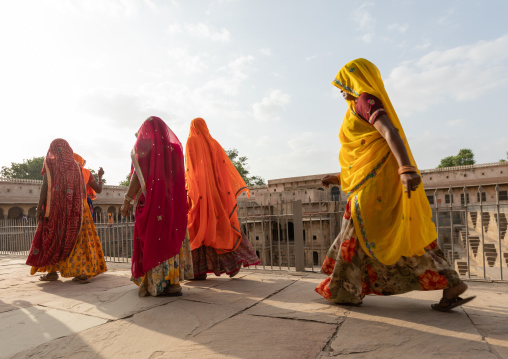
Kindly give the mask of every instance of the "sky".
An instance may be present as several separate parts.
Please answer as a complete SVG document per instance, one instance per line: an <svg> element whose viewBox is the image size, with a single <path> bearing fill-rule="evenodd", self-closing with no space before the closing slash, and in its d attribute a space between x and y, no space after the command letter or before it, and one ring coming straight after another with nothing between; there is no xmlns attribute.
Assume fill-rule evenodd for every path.
<svg viewBox="0 0 508 359"><path fill-rule="evenodd" d="M134 135L146 118L153 115L161 117L185 145L191 120L198 116L206 119L211 135L226 149L236 148L242 156L246 156L251 174L271 179L339 172L338 156L340 145L337 135L347 107L338 90L331 83L339 69L350 60L363 57L377 64L420 169L435 168L443 157L457 154L460 148L472 148L477 163L495 162L506 158L508 149L508 123L505 112L508 104L508 1L428 0L343 1L339 0L188 0L184 1L124 0L0 0L0 114L2 137L0 144L0 167L46 154L52 139L63 138L86 160L88 168L104 167L107 184L116 185L130 172L130 152L135 141Z"/></svg>

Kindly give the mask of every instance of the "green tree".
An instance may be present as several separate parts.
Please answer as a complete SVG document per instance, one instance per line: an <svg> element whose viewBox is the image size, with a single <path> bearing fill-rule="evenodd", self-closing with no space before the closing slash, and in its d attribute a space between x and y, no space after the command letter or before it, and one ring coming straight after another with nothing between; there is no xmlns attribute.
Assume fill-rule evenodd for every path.
<svg viewBox="0 0 508 359"><path fill-rule="evenodd" d="M500 159L499 162L505 162L508 160L504 159ZM507 157L508 159L508 152L506 152Z"/></svg>
<svg viewBox="0 0 508 359"><path fill-rule="evenodd" d="M233 149L224 150L237 170L248 186L261 185L265 185L266 183L264 179L258 176L249 176L249 170L247 170L247 162L248 158L244 156L239 156L238 150L233 148Z"/></svg>
<svg viewBox="0 0 508 359"><path fill-rule="evenodd" d="M42 180L41 172L43 164L45 157L34 157L30 159L24 159L22 163L16 163L12 162L10 167L3 166L0 172L0 176L3 177L8 178L25 179Z"/></svg>
<svg viewBox="0 0 508 359"><path fill-rule="evenodd" d="M473 150L465 148L467 149L460 149L458 154L455 156L450 156L443 158L437 168L442 168L459 166L476 164L475 163Z"/></svg>
<svg viewBox="0 0 508 359"><path fill-rule="evenodd" d="M128 187L130 184L130 174L127 174L126 178L125 180L120 182L119 184L120 186L124 186Z"/></svg>

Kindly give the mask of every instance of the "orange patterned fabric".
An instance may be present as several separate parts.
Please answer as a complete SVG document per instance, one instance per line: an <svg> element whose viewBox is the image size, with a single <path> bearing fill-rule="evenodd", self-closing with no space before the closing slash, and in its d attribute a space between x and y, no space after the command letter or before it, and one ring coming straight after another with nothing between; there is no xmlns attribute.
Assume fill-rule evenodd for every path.
<svg viewBox="0 0 508 359"><path fill-rule="evenodd" d="M89 277L93 277L106 271L107 267L105 262L101 244L94 225L89 207L84 204L83 223L75 244L70 254L66 259L62 260L54 265L42 267L31 267L31 275L37 272L52 272L59 271L62 277L76 277L82 275Z"/></svg>
<svg viewBox="0 0 508 359"><path fill-rule="evenodd" d="M83 175L84 181L85 184L88 197L93 201L97 198L96 193L93 189L89 184L89 181L92 174L91 174L90 170L84 168L86 161L79 155L75 153L74 152L74 157L75 161L77 161L80 166Z"/></svg>
<svg viewBox="0 0 508 359"><path fill-rule="evenodd" d="M186 171L186 185L189 209L188 220L188 227L191 243L191 249L195 250L203 245L214 248L219 253L230 252L236 250L241 242L242 237L236 210L237 206L236 197L246 190L249 196L250 194L246 184L219 143L211 137L205 121L201 118L196 118L191 123L190 132L187 140L185 153Z"/></svg>

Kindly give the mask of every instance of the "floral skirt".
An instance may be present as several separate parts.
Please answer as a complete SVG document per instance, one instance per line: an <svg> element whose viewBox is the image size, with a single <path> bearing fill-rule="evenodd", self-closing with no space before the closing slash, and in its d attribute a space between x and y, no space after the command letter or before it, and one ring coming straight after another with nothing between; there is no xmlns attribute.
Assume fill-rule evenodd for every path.
<svg viewBox="0 0 508 359"><path fill-rule="evenodd" d="M346 304L361 304L364 296L369 294L386 295L400 294L415 290L439 290L454 287L460 283L459 275L451 266L435 241L425 248L425 255L413 257L401 257L394 265L385 265L365 254L358 242L353 221L348 215L347 211L342 223L341 231L330 248L322 266L321 271L329 276L315 288L316 292L332 302Z"/></svg>
<svg viewBox="0 0 508 359"><path fill-rule="evenodd" d="M186 236L179 253L175 256L163 262L157 266L151 269L141 278L131 278L132 281L139 286L138 291L139 296L159 296L169 285L178 285L181 280L186 280L194 278L189 236L187 231Z"/></svg>
<svg viewBox="0 0 508 359"><path fill-rule="evenodd" d="M214 248L205 246L204 245L192 251L192 259L194 267L194 273L196 277L208 273L213 273L217 276L220 276L223 272L229 275L235 272L242 267L246 267L259 264L260 260L257 255L246 235L242 231L242 240L236 251L220 254L218 254Z"/></svg>
<svg viewBox="0 0 508 359"><path fill-rule="evenodd" d="M94 225L90 209L86 203L84 206L82 227L79 233L75 244L70 254L66 259L61 261L54 265L42 267L31 267L31 274L38 272L54 272L58 271L62 277L76 277L81 275L85 275L90 278L107 271L107 267L105 262L101 244Z"/></svg>

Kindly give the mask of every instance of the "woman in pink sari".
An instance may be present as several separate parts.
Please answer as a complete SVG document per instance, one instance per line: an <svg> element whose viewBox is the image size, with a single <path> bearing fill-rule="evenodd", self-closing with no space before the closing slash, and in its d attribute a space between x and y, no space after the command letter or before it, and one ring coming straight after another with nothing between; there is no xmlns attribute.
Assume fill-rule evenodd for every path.
<svg viewBox="0 0 508 359"><path fill-rule="evenodd" d="M129 214L131 202L134 198L134 213L135 219L132 264L132 279L139 287L139 296L162 295L177 296L181 294L180 280L193 278L189 239L186 234L187 224L187 209L183 149L177 137L160 118L152 116L145 120L137 134L137 139L131 154L132 163L130 184L120 213L125 217Z"/></svg>

